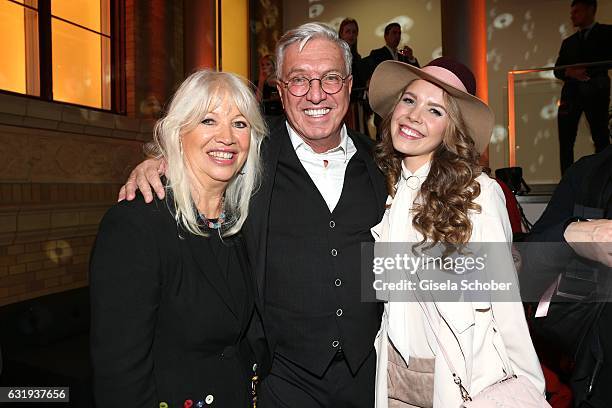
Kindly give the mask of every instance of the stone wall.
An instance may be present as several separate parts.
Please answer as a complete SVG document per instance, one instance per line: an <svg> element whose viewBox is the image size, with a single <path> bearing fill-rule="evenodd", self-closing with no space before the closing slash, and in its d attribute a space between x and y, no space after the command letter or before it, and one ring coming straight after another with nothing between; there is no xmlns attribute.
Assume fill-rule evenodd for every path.
<svg viewBox="0 0 612 408"><path fill-rule="evenodd" d="M114 203L119 188L133 166L142 159L141 144L151 137L152 120L133 118L61 104L40 101L31 98L0 94L0 305L87 285L88 258L101 216Z"/></svg>
<svg viewBox="0 0 612 408"><path fill-rule="evenodd" d="M126 116L72 105L42 101L31 97L0 93L0 306L44 295L86 286L90 253L101 217L116 200L118 191L133 167L142 160L141 144L151 139L152 126L183 77L183 1L145 0L125 0L125 34ZM198 46L196 38L192 46Z"/></svg>

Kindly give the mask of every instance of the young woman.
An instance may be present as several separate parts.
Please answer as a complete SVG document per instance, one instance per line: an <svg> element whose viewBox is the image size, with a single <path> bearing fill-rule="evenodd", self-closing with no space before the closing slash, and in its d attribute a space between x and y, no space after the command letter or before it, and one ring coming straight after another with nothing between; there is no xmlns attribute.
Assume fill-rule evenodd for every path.
<svg viewBox="0 0 612 408"><path fill-rule="evenodd" d="M422 69L396 61L384 61L374 72L370 86L370 100L373 110L384 118L382 140L377 148L376 157L379 166L386 175L389 194L388 207L380 224L372 229L377 242L414 242L416 247L423 244L459 245L474 242L510 242L512 237L502 190L496 182L481 172L478 155L487 145L493 126L493 115L489 107L475 96L475 78L466 66L443 56L431 62ZM461 390L454 380L453 373L461 379L462 385L472 397L488 386L514 374L527 377L540 392L544 393L544 382L540 366L532 344L520 302L438 302L434 293L432 301L390 302L386 304L380 331L376 340L378 356L376 407L416 407L459 408L463 402Z"/></svg>

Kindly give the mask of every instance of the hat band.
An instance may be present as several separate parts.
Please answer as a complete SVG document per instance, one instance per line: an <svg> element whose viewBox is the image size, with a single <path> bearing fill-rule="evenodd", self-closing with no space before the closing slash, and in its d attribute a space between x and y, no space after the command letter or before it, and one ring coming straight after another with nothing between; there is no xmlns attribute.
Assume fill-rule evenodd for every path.
<svg viewBox="0 0 612 408"><path fill-rule="evenodd" d="M422 71L449 85L462 91L468 93L467 89L463 83L453 72L449 70L439 66L430 65L422 68Z"/></svg>

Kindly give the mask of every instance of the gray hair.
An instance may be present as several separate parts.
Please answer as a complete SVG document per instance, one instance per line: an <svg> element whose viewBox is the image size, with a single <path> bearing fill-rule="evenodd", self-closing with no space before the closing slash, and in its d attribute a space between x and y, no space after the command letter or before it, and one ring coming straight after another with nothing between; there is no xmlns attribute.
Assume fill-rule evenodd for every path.
<svg viewBox="0 0 612 408"><path fill-rule="evenodd" d="M222 236L237 234L247 217L250 199L258 187L261 180L260 146L268 131L254 95L244 79L234 74L207 70L200 70L189 76L181 85L174 95L166 115L156 123L154 131L154 140L167 161L166 188L171 190L172 201L166 200L178 224L193 234L206 236L198 222L198 214L191 191L192 181L183 158L180 137L196 128L205 115L221 105L225 97L229 97L250 125L250 146L246 161L240 172L231 179L225 192L224 209L228 217L223 225Z"/></svg>
<svg viewBox="0 0 612 408"><path fill-rule="evenodd" d="M339 47L343 54L345 65L346 75L351 75L352 55L349 45L344 40L340 39L336 31L327 25L320 23L306 23L292 30L287 31L280 39L276 46L277 68L277 74L280 79L283 74L282 68L284 63L284 58L287 47L294 43L299 43L299 52L303 49L309 40L319 38L327 40Z"/></svg>

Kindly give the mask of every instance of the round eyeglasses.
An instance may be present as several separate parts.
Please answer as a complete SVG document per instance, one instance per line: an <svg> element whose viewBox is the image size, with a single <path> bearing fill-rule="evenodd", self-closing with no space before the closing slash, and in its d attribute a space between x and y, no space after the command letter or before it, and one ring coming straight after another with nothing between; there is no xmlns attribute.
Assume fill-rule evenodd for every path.
<svg viewBox="0 0 612 408"><path fill-rule="evenodd" d="M319 78L313 78L309 79L305 77L293 77L286 82L284 81L280 81L284 86L293 96L300 97L306 95L312 87L312 81L319 81L321 88L326 94L331 95L338 93L342 88L346 80L350 75L343 77L338 74L327 74Z"/></svg>

